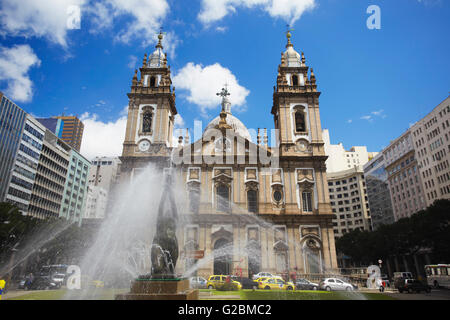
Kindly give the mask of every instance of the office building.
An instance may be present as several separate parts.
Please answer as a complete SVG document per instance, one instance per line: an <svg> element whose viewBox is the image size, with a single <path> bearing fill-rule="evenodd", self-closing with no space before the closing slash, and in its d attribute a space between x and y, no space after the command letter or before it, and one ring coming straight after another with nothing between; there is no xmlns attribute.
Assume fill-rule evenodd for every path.
<svg viewBox="0 0 450 320"><path fill-rule="evenodd" d="M365 180L363 166L356 166L351 169L327 174L328 180L328 188L333 214L334 212L333 226L335 237L339 237L356 229L371 231L372 227Z"/></svg>
<svg viewBox="0 0 450 320"><path fill-rule="evenodd" d="M387 225L395 222L390 191L386 169L386 165L382 151L364 166L364 174L366 182L367 195L369 200L370 212L373 230L375 230L382 225Z"/></svg>

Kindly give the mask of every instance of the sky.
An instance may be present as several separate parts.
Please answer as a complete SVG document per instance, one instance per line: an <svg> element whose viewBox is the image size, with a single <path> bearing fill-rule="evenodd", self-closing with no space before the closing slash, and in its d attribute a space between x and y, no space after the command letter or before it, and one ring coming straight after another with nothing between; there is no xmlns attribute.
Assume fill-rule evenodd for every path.
<svg viewBox="0 0 450 320"><path fill-rule="evenodd" d="M176 88L177 129L188 128L192 134L195 120L202 121L203 128L220 113L220 98L216 95L226 82L231 93L232 111L249 129L266 128L273 129L272 98L281 52L285 51L287 24L293 29L291 41L298 52L304 52L307 66L314 67L320 98L321 127L329 129L332 143L343 143L345 148L366 145L370 151L379 151L449 96L450 53L450 0L193 0L189 1L173 0L0 0L0 90L25 110L36 117L47 117L64 114L80 116L85 125L81 153L87 157L120 155L125 132L128 98L134 70L142 65L143 55L153 53L160 27L165 33L163 44L171 70L173 84ZM379 20L373 20L374 11L367 9L374 5L379 8ZM379 22L378 28L368 28L373 21Z"/></svg>

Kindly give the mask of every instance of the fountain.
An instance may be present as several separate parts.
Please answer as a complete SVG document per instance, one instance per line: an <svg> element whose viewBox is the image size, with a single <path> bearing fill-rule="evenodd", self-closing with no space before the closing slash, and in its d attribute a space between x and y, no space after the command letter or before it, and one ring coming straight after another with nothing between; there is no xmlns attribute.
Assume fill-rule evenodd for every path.
<svg viewBox="0 0 450 320"><path fill-rule="evenodd" d="M172 178L171 173L166 174L165 184L159 206L156 227L156 233L153 239L150 255L152 264L151 273L146 275L142 275L132 282L130 292L128 293L116 295L116 300L191 300L198 299L198 290L189 288L190 284L188 278L178 278L175 273L175 269L179 254L176 230L178 216L176 204L174 200L172 186Z"/></svg>

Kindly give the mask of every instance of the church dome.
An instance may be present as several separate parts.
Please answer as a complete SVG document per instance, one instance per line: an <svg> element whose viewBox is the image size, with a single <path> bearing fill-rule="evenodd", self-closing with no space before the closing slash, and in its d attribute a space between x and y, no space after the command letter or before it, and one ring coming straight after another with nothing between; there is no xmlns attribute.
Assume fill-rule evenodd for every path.
<svg viewBox="0 0 450 320"><path fill-rule="evenodd" d="M250 141L252 141L251 135L245 125L237 118L231 114L227 112L226 122L229 126L230 125L236 134ZM220 118L220 116L218 116L210 122L207 126L205 130L205 132L209 130L210 129L216 128L219 124Z"/></svg>
<svg viewBox="0 0 450 320"><path fill-rule="evenodd" d="M162 48L158 48L150 55L148 63L149 68L150 67L157 68L163 66L165 55L163 52Z"/></svg>
<svg viewBox="0 0 450 320"><path fill-rule="evenodd" d="M158 36L159 40L157 46L156 44L156 49L149 57L148 63L148 67L158 68L162 66L166 57L163 51L163 48L161 42L163 38L163 36L161 32Z"/></svg>
<svg viewBox="0 0 450 320"><path fill-rule="evenodd" d="M297 52L295 50L290 40L291 35L290 32L287 33L288 43L286 47L287 49L284 53L284 58L286 62L288 67L300 67L301 65L301 55Z"/></svg>

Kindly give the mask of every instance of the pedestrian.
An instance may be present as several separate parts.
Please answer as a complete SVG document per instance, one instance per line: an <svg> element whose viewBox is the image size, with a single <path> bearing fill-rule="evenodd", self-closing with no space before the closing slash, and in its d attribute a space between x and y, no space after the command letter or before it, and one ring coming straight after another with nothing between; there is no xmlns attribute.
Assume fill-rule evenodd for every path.
<svg viewBox="0 0 450 320"><path fill-rule="evenodd" d="M2 294L3 294L6 283L5 280L0 279L0 301L2 298Z"/></svg>

